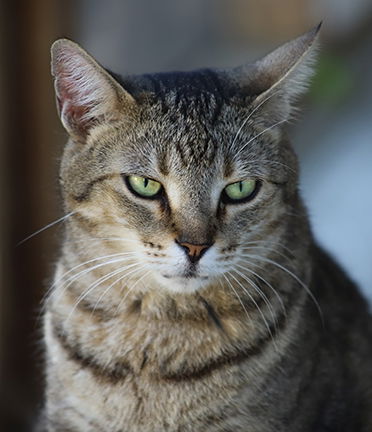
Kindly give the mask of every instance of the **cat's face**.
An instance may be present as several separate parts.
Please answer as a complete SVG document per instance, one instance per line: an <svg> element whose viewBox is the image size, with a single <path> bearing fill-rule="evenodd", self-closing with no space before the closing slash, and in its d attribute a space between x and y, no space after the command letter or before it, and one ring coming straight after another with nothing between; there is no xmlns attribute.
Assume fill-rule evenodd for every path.
<svg viewBox="0 0 372 432"><path fill-rule="evenodd" d="M287 61L287 69L277 66L279 76L262 72L258 80L254 71L248 85L237 82L241 69L234 71L234 77L225 72L202 71L193 73L167 74L131 79L122 82L124 89L78 48L69 42L64 42L69 61L64 60L61 45L54 68L58 103L63 123L72 137L66 150L61 172L66 208L80 217L85 236L104 243L106 253L125 252L131 256L131 265L137 266L166 289L178 292L191 292L209 285L240 266L247 255L267 255L271 245L285 243L288 227L286 214L293 210L297 179L296 160L290 147L282 135L281 125L289 116L289 93L282 82L277 89L277 84L299 60ZM68 70L73 53L76 57L73 73ZM302 40L308 49L314 38L307 35L307 44Z"/></svg>
<svg viewBox="0 0 372 432"><path fill-rule="evenodd" d="M267 131L265 138L252 139L261 132L255 128L246 128L237 135L240 126L250 114L250 110L243 110L239 107L222 106L221 117L211 125L195 105L180 115L178 107L170 101L169 114L162 114L162 106L145 104L140 115L129 124L125 122L97 131L88 144L76 154L64 174L66 186L78 182L82 192L78 200L70 198L70 211L77 211L95 224L91 234L95 237L131 239L125 249L136 251L136 259L152 272L161 284L173 290L192 290L202 286L229 270L239 259L248 243L262 239L274 241L280 228L267 235L268 226L281 219L288 206L284 201L287 188L293 185L294 160L285 160L286 147L283 152L276 142L278 134ZM72 198L74 191L67 188L67 197Z"/></svg>

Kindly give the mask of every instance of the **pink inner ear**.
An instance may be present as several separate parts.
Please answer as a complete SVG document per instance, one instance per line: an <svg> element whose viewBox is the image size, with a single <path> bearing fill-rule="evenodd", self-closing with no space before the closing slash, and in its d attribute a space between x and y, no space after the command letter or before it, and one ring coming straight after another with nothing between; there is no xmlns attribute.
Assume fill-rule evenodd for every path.
<svg viewBox="0 0 372 432"><path fill-rule="evenodd" d="M79 83L81 86L81 77L77 76L75 77L70 75L68 69L67 71L61 70L56 76L56 84L57 104L61 117L61 119L66 128L75 134L78 134L85 138L94 120L93 116L88 115L94 107L93 100L89 100L90 91L79 87ZM92 88L92 93L95 91Z"/></svg>
<svg viewBox="0 0 372 432"><path fill-rule="evenodd" d="M82 105L75 105L67 101L65 101L61 111L61 116L63 121L73 133L80 135L83 139L87 136L89 128L93 125L93 119L87 115L89 111L87 107Z"/></svg>

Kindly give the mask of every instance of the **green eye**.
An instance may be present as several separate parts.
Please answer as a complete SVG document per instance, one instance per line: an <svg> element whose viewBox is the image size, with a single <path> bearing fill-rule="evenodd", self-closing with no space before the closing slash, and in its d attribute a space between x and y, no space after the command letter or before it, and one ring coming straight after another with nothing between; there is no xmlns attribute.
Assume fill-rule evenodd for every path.
<svg viewBox="0 0 372 432"><path fill-rule="evenodd" d="M244 180L233 183L225 187L223 195L226 202L237 202L242 201L248 198L252 198L258 190L258 184L259 184L256 180L252 179L247 179L249 180Z"/></svg>
<svg viewBox="0 0 372 432"><path fill-rule="evenodd" d="M126 176L127 184L131 191L140 196L146 198L151 198L156 196L160 192L162 185L158 182L145 177L135 176Z"/></svg>

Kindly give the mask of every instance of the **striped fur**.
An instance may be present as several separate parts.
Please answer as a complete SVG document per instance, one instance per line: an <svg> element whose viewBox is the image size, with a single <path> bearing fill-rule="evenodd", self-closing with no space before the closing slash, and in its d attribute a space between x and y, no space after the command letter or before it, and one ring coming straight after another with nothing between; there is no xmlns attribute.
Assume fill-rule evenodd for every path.
<svg viewBox="0 0 372 432"><path fill-rule="evenodd" d="M254 66L228 71L211 70L121 78L104 70L79 47L68 41L58 41L53 48L53 71L62 121L70 135L61 166L61 183L68 220L55 279L45 304L44 327L47 369L46 402L41 431L175 432L180 431L271 432L372 431L372 370L371 323L366 304L345 274L314 242L306 214L297 190L298 163L281 124L290 117L293 98L306 85L309 53L318 32L312 31L278 49ZM247 178L255 178L259 187L253 199L241 204L222 203L221 194L226 185ZM133 195L122 178L128 175L140 175L160 182L165 192L154 201ZM179 242L210 247L196 264L189 261Z"/></svg>

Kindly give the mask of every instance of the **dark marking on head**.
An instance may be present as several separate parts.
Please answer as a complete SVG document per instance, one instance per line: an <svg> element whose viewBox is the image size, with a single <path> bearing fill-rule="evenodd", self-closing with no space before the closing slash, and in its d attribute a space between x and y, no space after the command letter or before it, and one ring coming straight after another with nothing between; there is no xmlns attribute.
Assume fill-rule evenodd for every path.
<svg viewBox="0 0 372 432"><path fill-rule="evenodd" d="M160 151L157 156L158 168L159 172L164 176L170 175L169 174L169 168L168 159L168 155L166 151Z"/></svg>

